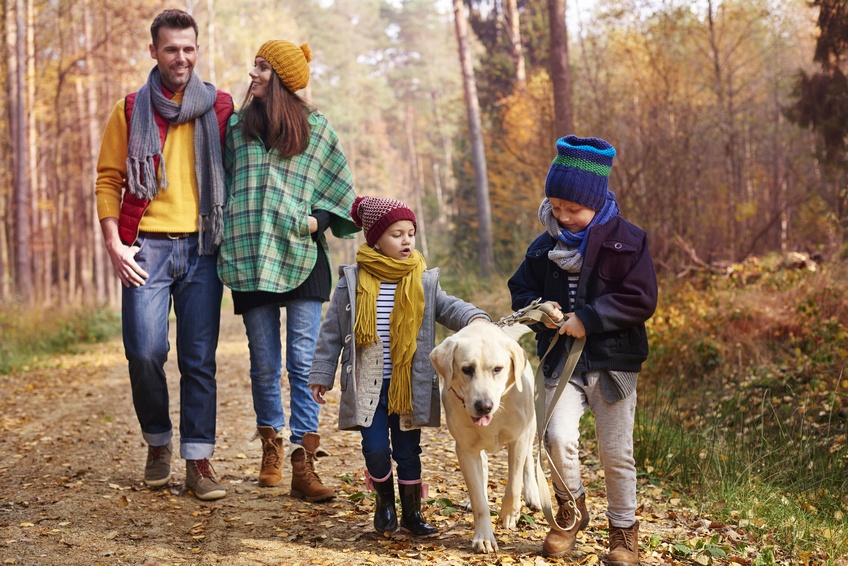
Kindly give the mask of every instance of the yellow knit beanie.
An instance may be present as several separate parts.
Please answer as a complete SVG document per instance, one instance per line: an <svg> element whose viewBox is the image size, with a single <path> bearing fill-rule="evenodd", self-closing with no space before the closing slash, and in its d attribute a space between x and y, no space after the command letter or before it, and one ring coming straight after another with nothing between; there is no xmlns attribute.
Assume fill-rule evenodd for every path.
<svg viewBox="0 0 848 566"><path fill-rule="evenodd" d="M293 93L306 87L309 81L310 71L308 64L312 59L310 47L305 43L298 47L293 43L282 40L269 40L262 45L255 56L265 58L269 62L286 88Z"/></svg>

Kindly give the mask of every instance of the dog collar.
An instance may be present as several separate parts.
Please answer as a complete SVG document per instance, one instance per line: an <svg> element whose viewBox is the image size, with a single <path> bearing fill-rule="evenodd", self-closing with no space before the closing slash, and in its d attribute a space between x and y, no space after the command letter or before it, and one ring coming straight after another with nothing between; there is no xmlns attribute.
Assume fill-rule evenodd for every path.
<svg viewBox="0 0 848 566"><path fill-rule="evenodd" d="M462 403L463 407L465 407L465 402L463 398L451 387L449 390L455 395L458 400Z"/></svg>

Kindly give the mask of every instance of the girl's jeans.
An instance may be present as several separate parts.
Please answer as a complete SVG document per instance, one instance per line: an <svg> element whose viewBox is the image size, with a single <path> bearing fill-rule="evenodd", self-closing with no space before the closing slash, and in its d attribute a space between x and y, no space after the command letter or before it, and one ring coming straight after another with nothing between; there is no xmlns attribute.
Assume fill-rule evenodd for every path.
<svg viewBox="0 0 848 566"><path fill-rule="evenodd" d="M636 470L633 455L633 432L636 403L636 391L626 398L614 403L608 403L603 397L599 383L601 371L593 371L574 375L564 389L553 412L546 434L546 443L555 471L552 478L555 489L561 496L566 496L565 485L576 499L585 492L581 479L579 456L579 422L586 408L590 408L594 415L600 461L604 471L608 504L607 517L613 527L629 528L635 522L636 498ZM547 407L556 388L556 383L546 383Z"/></svg>
<svg viewBox="0 0 848 566"><path fill-rule="evenodd" d="M421 479L420 444L420 429L405 431L400 430L399 418L397 414L388 415L388 392L390 379L384 379L380 394L378 407L376 408L372 423L369 427L361 429L362 443L362 450L368 472L373 478L379 479L387 477L392 470L391 459L393 458L397 464L397 479L402 482L414 483Z"/></svg>

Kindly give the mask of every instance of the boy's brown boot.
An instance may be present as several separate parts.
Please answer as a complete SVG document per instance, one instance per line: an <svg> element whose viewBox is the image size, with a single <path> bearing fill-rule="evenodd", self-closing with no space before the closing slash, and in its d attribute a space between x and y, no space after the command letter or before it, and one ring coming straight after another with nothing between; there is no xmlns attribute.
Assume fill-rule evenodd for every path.
<svg viewBox="0 0 848 566"><path fill-rule="evenodd" d="M575 546L577 532L587 527L590 519L585 500L585 493L574 501L576 509L580 514L580 518L575 522L575 510L565 499L556 494L556 498L559 508L556 517L557 524L564 526L570 525L574 521L573 527L563 531L551 528L548 533L543 544L543 555L550 557L559 557L570 551Z"/></svg>
<svg viewBox="0 0 848 566"><path fill-rule="evenodd" d="M610 524L609 533L609 538L610 550L606 562L607 566L633 566L639 564L638 549L638 544L639 522L637 521L628 528L615 527Z"/></svg>
<svg viewBox="0 0 848 566"><path fill-rule="evenodd" d="M283 438L270 426L261 426L257 428L257 436L261 439L262 447L262 453L261 468L259 473L258 482L260 486L265 487L273 486L279 483L282 478L283 450Z"/></svg>
<svg viewBox="0 0 848 566"><path fill-rule="evenodd" d="M309 432L302 437L302 445L294 445L291 455L292 471L291 495L312 502L319 502L332 499L336 496L333 490L323 485L314 468L315 459L329 454L325 451L319 448L320 437L317 433Z"/></svg>

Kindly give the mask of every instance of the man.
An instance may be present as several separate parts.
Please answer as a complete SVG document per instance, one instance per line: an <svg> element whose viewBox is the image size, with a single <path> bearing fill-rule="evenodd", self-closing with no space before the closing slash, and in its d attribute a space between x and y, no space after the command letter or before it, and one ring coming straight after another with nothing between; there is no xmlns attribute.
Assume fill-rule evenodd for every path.
<svg viewBox="0 0 848 566"><path fill-rule="evenodd" d="M171 477L172 429L164 365L170 348L168 337L170 309L173 303L177 327L177 356L180 375L180 456L186 460L186 487L202 500L220 499L227 493L218 482L209 461L214 451L216 427L216 352L223 289L216 270L224 194L224 177L221 150L226 121L234 109L231 96L202 81L193 71L198 55L198 27L191 15L179 10L165 10L153 19L149 52L156 63L145 85L116 104L104 131L97 169L96 193L98 213L108 255L124 287L122 298L123 341L128 362L134 407L149 451L143 479L150 488L168 484Z"/></svg>

